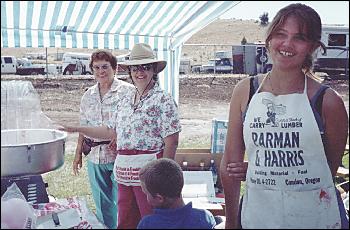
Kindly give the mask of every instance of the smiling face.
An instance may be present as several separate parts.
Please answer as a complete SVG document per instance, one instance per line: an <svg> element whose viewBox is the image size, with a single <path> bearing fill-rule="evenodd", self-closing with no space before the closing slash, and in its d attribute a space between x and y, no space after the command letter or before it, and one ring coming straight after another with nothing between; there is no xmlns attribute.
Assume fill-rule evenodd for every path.
<svg viewBox="0 0 350 230"><path fill-rule="evenodd" d="M113 79L114 76L116 72L116 70L112 68L111 63L105 60L97 60L92 63L92 69L96 80L100 83L106 83L112 79Z"/></svg>
<svg viewBox="0 0 350 230"><path fill-rule="evenodd" d="M116 58L111 52L103 50L98 50L91 54L91 60L89 66L93 72L94 75L96 80L101 84L108 83L112 80L112 82L115 74L116 74L117 70L117 62Z"/></svg>
<svg viewBox="0 0 350 230"><path fill-rule="evenodd" d="M294 16L289 16L281 26L271 33L271 39L269 43L269 50L271 57L273 61L273 66L280 69L285 71L297 68L300 69L302 68L307 56L311 55L315 48L315 44L308 39L306 28L300 29L298 19Z"/></svg>
<svg viewBox="0 0 350 230"><path fill-rule="evenodd" d="M150 81L152 79L155 72L154 71L154 67L152 63L151 64L137 65L133 66L129 66L130 73L133 81L136 85L138 87L145 87Z"/></svg>
<svg viewBox="0 0 350 230"><path fill-rule="evenodd" d="M269 25L266 36L265 45L269 51L271 57L273 61L273 69L276 69L289 71L291 70L298 71L302 69L305 71L309 71L312 69L313 53L319 46L324 53L325 47L321 40L322 23L319 14L312 8L306 5L299 3L293 3L279 10Z"/></svg>

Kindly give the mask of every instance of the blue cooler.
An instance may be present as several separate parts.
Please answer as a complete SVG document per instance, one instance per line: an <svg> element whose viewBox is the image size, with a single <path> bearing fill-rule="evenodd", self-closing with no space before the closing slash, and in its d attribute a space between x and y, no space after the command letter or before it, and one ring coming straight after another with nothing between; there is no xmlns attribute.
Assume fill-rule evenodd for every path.
<svg viewBox="0 0 350 230"><path fill-rule="evenodd" d="M228 120L226 119L221 119L215 118L212 120L212 124L211 143L211 153L223 153L225 148L227 131L228 124Z"/></svg>

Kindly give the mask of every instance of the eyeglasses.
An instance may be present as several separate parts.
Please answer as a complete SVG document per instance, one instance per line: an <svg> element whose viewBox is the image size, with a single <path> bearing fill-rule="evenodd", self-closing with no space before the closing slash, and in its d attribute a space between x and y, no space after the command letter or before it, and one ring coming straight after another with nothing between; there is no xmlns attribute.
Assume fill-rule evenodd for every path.
<svg viewBox="0 0 350 230"><path fill-rule="evenodd" d="M150 71L152 69L153 65L154 64L146 64L142 65L138 65L132 66L129 67L130 71L136 73L134 72L141 71Z"/></svg>
<svg viewBox="0 0 350 230"><path fill-rule="evenodd" d="M109 64L105 64L103 65L96 65L92 66L92 69L95 71L102 70L106 70L111 66Z"/></svg>

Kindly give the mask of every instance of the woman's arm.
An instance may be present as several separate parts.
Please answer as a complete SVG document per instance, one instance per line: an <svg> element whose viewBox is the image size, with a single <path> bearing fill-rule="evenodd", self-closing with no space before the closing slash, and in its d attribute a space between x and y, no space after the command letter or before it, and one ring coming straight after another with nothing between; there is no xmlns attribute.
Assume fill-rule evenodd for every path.
<svg viewBox="0 0 350 230"><path fill-rule="evenodd" d="M248 164L248 162L246 161L242 162L238 162L230 163L227 165L227 170L229 174L229 176L233 177L235 180L244 181L246 180L246 176Z"/></svg>
<svg viewBox="0 0 350 230"><path fill-rule="evenodd" d="M344 103L340 95L338 95L333 89L328 89L325 94L322 107L323 119L325 126L325 139L326 141L325 146L325 150L329 166L333 177L335 176L339 166L341 164L347 140L348 134L348 115L346 111Z"/></svg>
<svg viewBox="0 0 350 230"><path fill-rule="evenodd" d="M106 139L110 140L111 139L116 138L116 134L115 130L106 126L91 127L83 126L68 126L60 125L63 127L57 128L60 130L72 133L77 132L84 134L86 136L92 137L93 138Z"/></svg>
<svg viewBox="0 0 350 230"><path fill-rule="evenodd" d="M230 173L228 163L242 163L244 159L244 153L245 149L243 137L243 128L241 115L244 108L242 106L242 102L247 100L246 94L247 96L249 92L249 80L244 80L237 84L234 90L231 98L229 116L228 128L227 132L225 149L223 157L221 162L220 169L220 174L225 194L226 221L226 225L225 227L230 229L238 227L238 212L239 208L240 188L240 180L236 178L229 175Z"/></svg>
<svg viewBox="0 0 350 230"><path fill-rule="evenodd" d="M73 163L73 171L74 175L75 175L79 174L79 171L82 166L82 147L83 137L85 137L81 134L79 134L78 140L75 152L75 157Z"/></svg>
<svg viewBox="0 0 350 230"><path fill-rule="evenodd" d="M178 144L179 136L179 132L178 132L164 138L165 147L164 148L163 157L166 158L174 159L175 157L176 152Z"/></svg>

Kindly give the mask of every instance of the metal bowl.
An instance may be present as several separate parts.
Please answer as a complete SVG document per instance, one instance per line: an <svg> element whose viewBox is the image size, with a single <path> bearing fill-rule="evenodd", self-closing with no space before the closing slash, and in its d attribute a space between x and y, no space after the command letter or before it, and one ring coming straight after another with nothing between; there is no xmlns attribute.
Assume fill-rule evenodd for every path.
<svg viewBox="0 0 350 230"><path fill-rule="evenodd" d="M1 130L1 177L40 174L55 170L62 166L64 162L65 142L67 137L67 133L62 131L51 129L11 129L7 130Z"/></svg>

